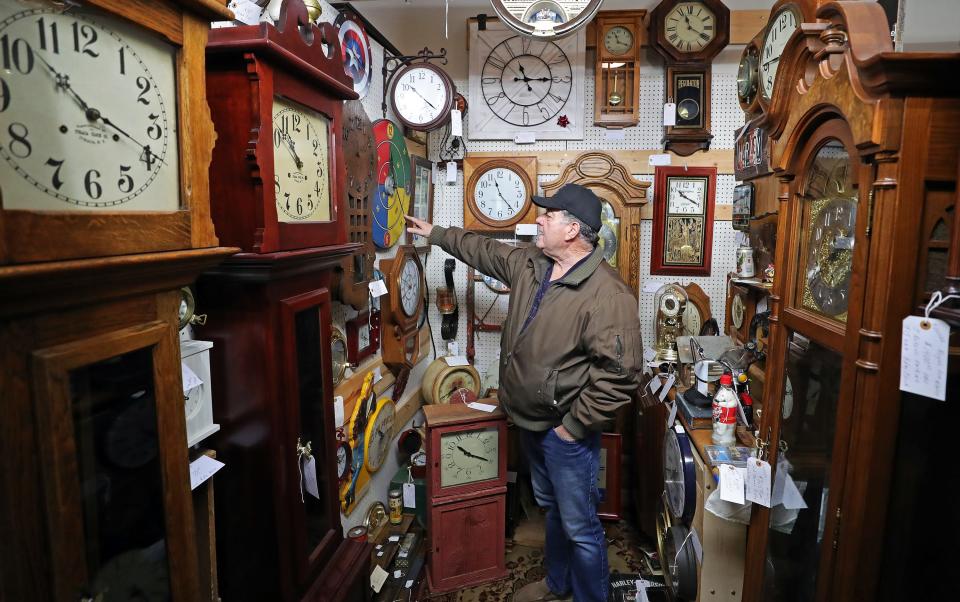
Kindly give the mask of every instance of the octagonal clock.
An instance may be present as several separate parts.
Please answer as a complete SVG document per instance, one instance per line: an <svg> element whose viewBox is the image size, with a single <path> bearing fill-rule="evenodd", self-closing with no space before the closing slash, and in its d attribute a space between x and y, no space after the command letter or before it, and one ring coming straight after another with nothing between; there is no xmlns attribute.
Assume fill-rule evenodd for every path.
<svg viewBox="0 0 960 602"><path fill-rule="evenodd" d="M411 367L420 360L419 347L419 324L424 305L425 278L423 272L423 267L415 247L411 245L400 245L394 258L381 260L381 268L386 276L387 294L381 297L382 313L382 354L384 363L393 370L398 370L404 367Z"/></svg>

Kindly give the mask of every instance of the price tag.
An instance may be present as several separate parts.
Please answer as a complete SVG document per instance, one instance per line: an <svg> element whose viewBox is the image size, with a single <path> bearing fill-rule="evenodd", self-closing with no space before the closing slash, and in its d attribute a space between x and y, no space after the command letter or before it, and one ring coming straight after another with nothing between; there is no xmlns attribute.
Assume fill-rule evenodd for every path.
<svg viewBox="0 0 960 602"><path fill-rule="evenodd" d="M663 126L676 126L676 104L672 102L668 102L664 104L663 111Z"/></svg>
<svg viewBox="0 0 960 602"><path fill-rule="evenodd" d="M769 508L771 507L771 493L772 489L771 468L769 464L765 461L751 458L747 463L746 482L746 490L745 494L746 500L757 503Z"/></svg>
<svg viewBox="0 0 960 602"><path fill-rule="evenodd" d="M370 581L371 587L376 593L380 592L389 575L380 565L376 565L371 574Z"/></svg>
<svg viewBox="0 0 960 602"><path fill-rule="evenodd" d="M213 476L213 474L225 466L225 464L206 455L202 455L190 463L190 474L191 490L195 489L201 484Z"/></svg>
<svg viewBox="0 0 960 602"><path fill-rule="evenodd" d="M678 404L675 402L665 402L669 408L669 413L666 424L667 428L671 428L675 422L678 409Z"/></svg>
<svg viewBox="0 0 960 602"><path fill-rule="evenodd" d="M398 569L394 571L393 576L395 579L399 579L402 575L402 571Z"/></svg>
<svg viewBox="0 0 960 602"><path fill-rule="evenodd" d="M455 184L457 181L457 166L455 161L448 161L446 164L446 183Z"/></svg>
<svg viewBox="0 0 960 602"><path fill-rule="evenodd" d="M651 281L649 280L644 283L642 289L644 293L655 293L662 287L664 283L657 281ZM654 356L651 356L648 361L652 360Z"/></svg>
<svg viewBox="0 0 960 602"><path fill-rule="evenodd" d="M443 358L446 364L451 367L458 366L468 366L469 363L466 356L460 355L458 356L448 356Z"/></svg>
<svg viewBox="0 0 960 602"><path fill-rule="evenodd" d="M909 316L903 319L901 349L900 386L901 390L943 401L945 400L950 328L948 324L939 319Z"/></svg>
<svg viewBox="0 0 960 602"><path fill-rule="evenodd" d="M625 129L607 129L605 133L605 139L610 140L625 140Z"/></svg>
<svg viewBox="0 0 960 602"><path fill-rule="evenodd" d="M656 395L660 389L663 383L659 377L660 376L654 376L648 383L648 389L652 395Z"/></svg>
<svg viewBox="0 0 960 602"><path fill-rule="evenodd" d="M669 391L672 387L675 381L675 374L670 373L660 391L659 395L659 399L662 403L665 399Z"/></svg>
<svg viewBox="0 0 960 602"><path fill-rule="evenodd" d="M517 224L515 227L515 234L518 236L537 236L537 224Z"/></svg>
<svg viewBox="0 0 960 602"><path fill-rule="evenodd" d="M532 144L536 142L536 135L532 132L523 132L515 134L514 143L517 144Z"/></svg>
<svg viewBox="0 0 960 602"><path fill-rule="evenodd" d="M372 281L368 284L368 288L370 292L373 297L378 298L384 295L388 292L384 282L381 278L378 280Z"/></svg>
<svg viewBox="0 0 960 602"><path fill-rule="evenodd" d="M341 428L344 424L344 400L342 396L335 396L334 401L335 425L336 428Z"/></svg>
<svg viewBox="0 0 960 602"><path fill-rule="evenodd" d="M459 346L457 341L449 341L447 347L448 352L448 356L459 356Z"/></svg>
<svg viewBox="0 0 960 602"><path fill-rule="evenodd" d="M415 483L403 483L402 488L403 504L405 508L409 508L416 509Z"/></svg>
<svg viewBox="0 0 960 602"><path fill-rule="evenodd" d="M255 25L259 22L260 16L263 11L262 7L256 4L255 0L231 0L227 7L234 12L234 20L246 25Z"/></svg>
<svg viewBox="0 0 960 602"><path fill-rule="evenodd" d="M743 504L745 500L744 497L744 480L743 476L736 467L728 464L722 464L719 466L720 480L720 498L731 503Z"/></svg>
<svg viewBox="0 0 960 602"><path fill-rule="evenodd" d="M456 109L452 109L450 113L451 121L451 136L461 137L463 136L462 119L462 115L460 111Z"/></svg>
<svg viewBox="0 0 960 602"><path fill-rule="evenodd" d="M315 458L311 455L305 460L301 460L303 475L305 490L311 495L318 499L321 499L318 486L316 470L316 463Z"/></svg>
<svg viewBox="0 0 960 602"><path fill-rule="evenodd" d="M191 390L203 384L203 382L190 368L185 362L181 362L183 392L185 395Z"/></svg>
<svg viewBox="0 0 960 602"><path fill-rule="evenodd" d="M636 602L649 602L646 590L646 581L642 579L635 581L636 596L635 598Z"/></svg>
<svg viewBox="0 0 960 602"><path fill-rule="evenodd" d="M497 409L497 406L478 402L473 402L465 404L469 407L476 410L485 412L490 413Z"/></svg>

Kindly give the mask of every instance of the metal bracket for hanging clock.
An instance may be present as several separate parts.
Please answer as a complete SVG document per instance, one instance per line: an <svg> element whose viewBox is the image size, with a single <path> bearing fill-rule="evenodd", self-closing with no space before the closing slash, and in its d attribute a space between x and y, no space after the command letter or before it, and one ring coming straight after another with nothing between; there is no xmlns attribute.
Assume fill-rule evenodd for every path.
<svg viewBox="0 0 960 602"><path fill-rule="evenodd" d="M439 53L434 53L426 47L414 55L389 55L386 49L383 50L383 65L381 69L384 95L381 104L382 116L385 120L387 113L387 91L392 80L398 69L415 61L429 62L435 60L441 61L441 64L446 65L448 61L445 48L441 48Z"/></svg>

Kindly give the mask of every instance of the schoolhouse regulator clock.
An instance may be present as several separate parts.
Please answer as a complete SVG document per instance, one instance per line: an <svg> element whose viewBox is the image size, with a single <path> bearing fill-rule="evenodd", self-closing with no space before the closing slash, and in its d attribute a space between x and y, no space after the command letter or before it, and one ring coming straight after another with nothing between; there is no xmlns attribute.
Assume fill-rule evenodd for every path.
<svg viewBox="0 0 960 602"><path fill-rule="evenodd" d="M421 315L424 311L425 278L423 272L423 267L416 249L413 245L400 245L394 258L381 260L381 268L386 276L388 293L382 297L382 354L384 363L394 371L404 367L411 367L419 361L419 325Z"/></svg>

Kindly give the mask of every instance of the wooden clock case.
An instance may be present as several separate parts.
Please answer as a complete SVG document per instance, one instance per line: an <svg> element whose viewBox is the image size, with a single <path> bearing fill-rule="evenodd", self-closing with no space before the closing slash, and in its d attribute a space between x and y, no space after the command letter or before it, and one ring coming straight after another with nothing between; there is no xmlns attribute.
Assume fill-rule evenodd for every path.
<svg viewBox="0 0 960 602"><path fill-rule="evenodd" d="M191 283L200 272L216 264L236 249L220 248L209 217L207 168L215 134L204 104L203 53L210 21L231 18L223 3L192 1L141 4L135 9L117 0L97 0L88 4L158 34L179 47L177 73L181 210L169 213L0 211L0 388L5 416L0 425L0 526L5 542L0 548L0 597L6 600L75 600L82 591L93 592L98 572L113 560L101 544L99 525L123 517L98 513L112 505L101 496L104 486L113 486L114 501L143 489L155 493L139 499L161 503L149 527L162 533L171 601L200 600L208 575L201 574L190 487L178 340L180 288ZM139 400L150 400L146 432L131 440L119 423L115 433L134 445L154 437L155 453L146 464L149 478L119 479L125 468L109 469L98 452L111 445L103 423L97 423L91 411L115 393L104 379L86 379L96 370L110 378L110 367L136 357L142 368L135 377L123 373L122 384L136 386Z"/></svg>
<svg viewBox="0 0 960 602"><path fill-rule="evenodd" d="M425 310L425 293L426 281L422 262L414 245L399 245L395 257L381 260L381 268L386 277L388 293L381 298L381 338L383 362L397 375L402 368L412 368L420 359L419 324L420 317ZM403 268L408 259L413 261L418 265L420 284L420 294L413 316L407 316L403 309L400 294L400 281Z"/></svg>
<svg viewBox="0 0 960 602"><path fill-rule="evenodd" d="M643 23L646 14L646 10L626 10L622 11L600 11L592 25L596 33L595 48L594 126L611 128L620 128L633 126L638 123L640 102L640 50L645 33ZM633 43L624 53L614 54L608 50L605 43L605 37L610 30L619 27L625 28L633 34ZM617 92L621 97L620 102L615 103L609 102L611 92Z"/></svg>
<svg viewBox="0 0 960 602"><path fill-rule="evenodd" d="M715 200L717 171L716 167L657 167L654 188L655 192L651 257L651 274L663 274L689 276L709 276L711 267ZM669 177L697 177L706 179L703 219L703 236L702 259L700 265L682 266L667 264L664 258L666 228L669 202L667 185Z"/></svg>
<svg viewBox="0 0 960 602"><path fill-rule="evenodd" d="M331 306L335 293L335 271L362 246L347 241L345 173L341 153L342 100L357 98L343 70L337 33L330 24L312 25L301 0L285 0L277 27L267 23L214 30L207 52L211 111L220 135L211 168L214 216L219 233L245 250L200 278L197 289L211 318L197 334L214 343L212 363L215 417L222 427L214 440L219 458L231 467L218 482L217 509L219 565L224 599L299 601L310 588L328 589L327 579L367 579L366 564L351 562L353 541L343 539L338 505L331 358ZM329 119L330 222L278 223L273 188L272 102L278 94L320 112ZM301 488L301 474L311 456L315 467L319 498Z"/></svg>
<svg viewBox="0 0 960 602"><path fill-rule="evenodd" d="M783 454L794 464L794 479L807 481L805 500L814 525L796 529L788 542L769 528L771 511L755 504L747 542L744 601L764 600L766 582L778 578L783 546L823 538L813 553L787 561L809 586L809 598L817 600L896 600L910 595L923 583L927 598L950 597L951 541L939 528L922 534L911 519L929 511L930 487L956 468L948 443L955 438L956 412L944 403L899 391L902 324L931 294L927 278L936 271L936 264L917 261L930 246L934 224L956 201L960 152L960 84L951 74L960 72L960 53L894 52L883 7L871 2L832 2L819 7L816 23L804 23L783 52L770 104L762 121L773 139L772 164L779 184L776 271L771 297L770 336L761 435L772 451L771 466ZM845 148L856 185L857 216L846 322L821 316L803 307L798 292L803 265L797 258L803 233L800 208L813 157L832 138ZM819 378L816 409L806 401L806 385L791 374L792 412L787 411L784 376L791 353L797 353L791 335L797 333L839 358L832 414L820 417L821 408L830 403L824 378ZM946 397L956 399L956 354ZM957 511L951 505L938 520L956 525ZM816 424L822 426L805 437L799 426ZM833 431L833 437L822 442L815 434Z"/></svg>
<svg viewBox="0 0 960 602"><path fill-rule="evenodd" d="M534 224L537 216L537 207L530 198L537 193L537 159L536 155L522 156L487 156L480 154L471 154L463 159L464 183L464 229L486 232L495 232L500 231L513 232L517 224ZM495 168L506 168L516 173L523 182L529 194L525 200L525 204L511 220L495 221L482 213L476 203L474 193L482 175Z"/></svg>

